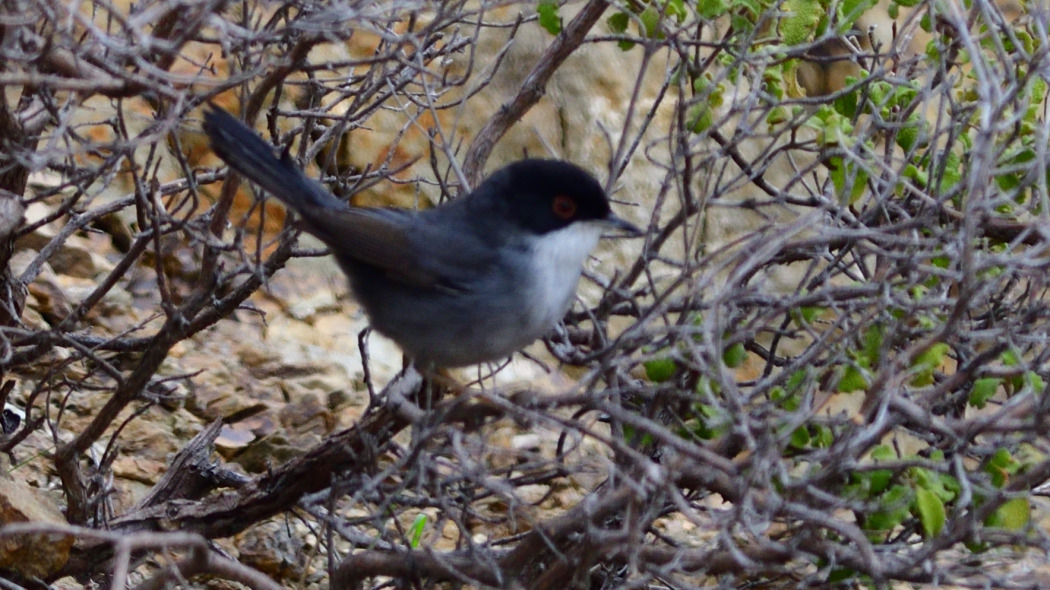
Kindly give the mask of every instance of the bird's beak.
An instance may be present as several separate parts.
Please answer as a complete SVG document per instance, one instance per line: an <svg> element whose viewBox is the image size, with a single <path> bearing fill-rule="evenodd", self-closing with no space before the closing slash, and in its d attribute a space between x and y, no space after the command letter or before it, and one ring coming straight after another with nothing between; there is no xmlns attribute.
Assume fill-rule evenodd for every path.
<svg viewBox="0 0 1050 590"><path fill-rule="evenodd" d="M629 237L639 237L645 235L645 232L633 224L621 218L610 212L608 216L602 221L605 225L611 228L619 230L623 232Z"/></svg>

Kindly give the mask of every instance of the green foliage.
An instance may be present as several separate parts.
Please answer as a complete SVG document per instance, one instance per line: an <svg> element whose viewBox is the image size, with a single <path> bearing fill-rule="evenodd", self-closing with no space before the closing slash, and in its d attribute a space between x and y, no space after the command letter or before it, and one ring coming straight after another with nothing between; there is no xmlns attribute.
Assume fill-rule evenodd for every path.
<svg viewBox="0 0 1050 590"><path fill-rule="evenodd" d="M912 366L914 373L910 384L916 386L921 386L930 385L933 381L933 373L945 362L947 354L950 349L950 345L943 343L935 343L917 356Z"/></svg>
<svg viewBox="0 0 1050 590"><path fill-rule="evenodd" d="M664 26L671 26L666 22L669 18L671 23L681 23L689 14L684 0L659 0L655 2L639 2L630 4L628 9L616 12L607 18L606 23L612 32L618 34L624 34L628 32L630 23L635 23L635 30L640 37L658 40L665 39ZM618 43L621 50L627 51L633 48L635 43L629 40L623 40ZM718 14L721 9L717 6L717 2L699 8Z"/></svg>
<svg viewBox="0 0 1050 590"><path fill-rule="evenodd" d="M874 503L874 509L866 514L863 526L872 539L876 540L904 525L909 518L916 518L924 536L928 538L940 534L947 520L947 506L959 498L960 486L955 478L940 471L915 466L899 471L887 469L868 468L855 472L847 489L849 496ZM893 450L886 446L878 446L871 451L870 458L875 465L883 461L892 461L897 459ZM943 454L935 452L932 458L935 462L943 462Z"/></svg>
<svg viewBox="0 0 1050 590"><path fill-rule="evenodd" d="M975 380L968 400L968 404L979 409L984 408L988 401L995 395L1002 383L1002 378L982 378Z"/></svg>
<svg viewBox="0 0 1050 590"><path fill-rule="evenodd" d="M746 361L748 354L743 344L738 342L726 347L723 352L723 363L729 368L736 368L740 366Z"/></svg>
<svg viewBox="0 0 1050 590"><path fill-rule="evenodd" d="M788 45L795 45L813 40L819 25L824 18L825 8L821 0L784 0L781 6L786 15L781 18L780 25L781 41Z"/></svg>
<svg viewBox="0 0 1050 590"><path fill-rule="evenodd" d="M540 0L537 6L537 12L539 24L549 33L553 35L559 34L562 29L562 22L559 13L559 7L556 0Z"/></svg>
<svg viewBox="0 0 1050 590"><path fill-rule="evenodd" d="M1000 506L985 520L984 524L989 527L1005 529L1009 531L1020 531L1028 524L1031 519L1031 506L1028 498L1021 497L1008 500Z"/></svg>
<svg viewBox="0 0 1050 590"><path fill-rule="evenodd" d="M426 524L428 520L426 515L421 513L416 516L409 530L410 546L413 549L418 549Z"/></svg>
<svg viewBox="0 0 1050 590"><path fill-rule="evenodd" d="M645 361L644 366L647 378L654 383L661 383L670 380L676 372L677 363L669 356Z"/></svg>
<svg viewBox="0 0 1050 590"><path fill-rule="evenodd" d="M706 149L696 161L715 162L709 178L734 177L726 185L767 208L755 208L763 216L804 193L834 229L826 242L797 240L821 254L807 259L798 248L780 253L791 262L806 259L806 278L789 293L799 304L757 310L716 299L729 310L720 361L711 349L689 359L689 346L645 362L645 374L652 382L696 383L695 400L677 414L680 436L707 441L743 431L761 446L772 440L785 471L804 482L809 473L819 473L864 432L862 459L850 457L848 474L838 471L822 492L843 498L874 545L915 544L960 531L959 516L981 510L990 516L972 519L975 537L964 542L973 551L981 550L980 525L1018 531L1030 525L1032 508L1025 491L1001 491L1038 460L1019 452L1016 441L970 417L998 411L1001 402L1043 394L1047 372L1042 336L1026 335L1027 340L984 338L1012 320L1004 309L1025 309L1027 321L1042 322L1045 287L1024 270L1026 263L1042 268L1042 246L1027 251L1028 244L1042 241L1041 222L1049 205L1050 168L1044 164L1049 87L1042 66L1028 58L1046 51L1027 23L1003 28L971 17L972 31L951 30L962 22L947 4L912 0L889 2L890 13L917 8L915 15L896 24L920 22L928 34L911 55L867 46L863 34L850 41L862 48L841 58L855 65L841 86L819 91L799 80L825 41L839 38L875 5L874 0L703 0L682 5L691 15L718 22L702 33L725 34L674 71L685 109L675 130ZM649 41L672 36L680 17L665 4L652 0L610 15L611 30ZM773 151L789 145L789 164L802 172L764 195L768 160L750 167L737 161L725 168L710 152L752 149ZM858 572L827 563L823 581L858 578ZM957 423L977 424L972 433L945 433ZM796 491L788 477L776 484L784 495ZM740 288L762 291L764 275ZM794 344L806 350L797 356L782 352ZM959 43L963 34L973 34L974 43ZM758 335L733 333L741 325ZM839 282L822 282L824 272Z"/></svg>

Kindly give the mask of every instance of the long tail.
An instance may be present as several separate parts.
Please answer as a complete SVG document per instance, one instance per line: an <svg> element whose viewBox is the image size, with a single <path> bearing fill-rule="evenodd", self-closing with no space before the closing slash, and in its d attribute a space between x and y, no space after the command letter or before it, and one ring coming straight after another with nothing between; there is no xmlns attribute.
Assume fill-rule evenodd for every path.
<svg viewBox="0 0 1050 590"><path fill-rule="evenodd" d="M270 145L251 129L224 110L213 107L204 113L204 130L210 140L212 148L229 166L292 208L301 212L303 206L309 205L325 208L346 210L347 205L328 192L321 184L307 177L293 161L286 150L279 159Z"/></svg>

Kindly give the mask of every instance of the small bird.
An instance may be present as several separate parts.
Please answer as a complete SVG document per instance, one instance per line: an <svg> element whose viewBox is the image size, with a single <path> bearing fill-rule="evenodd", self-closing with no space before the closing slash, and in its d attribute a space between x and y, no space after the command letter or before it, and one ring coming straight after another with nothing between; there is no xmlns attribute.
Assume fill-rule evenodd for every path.
<svg viewBox="0 0 1050 590"><path fill-rule="evenodd" d="M232 168L284 203L301 218L301 226L326 244L349 279L352 290L367 313L373 329L393 340L420 369L454 368L503 359L549 332L564 315L573 300L584 263L605 229L617 229L634 236L643 234L639 228L613 214L606 194L596 179L578 166L560 160L528 159L515 162L493 173L473 191L438 207L420 211L349 206L302 172L285 150L279 157L265 140L224 110L214 108L205 113L203 127L215 152Z"/></svg>

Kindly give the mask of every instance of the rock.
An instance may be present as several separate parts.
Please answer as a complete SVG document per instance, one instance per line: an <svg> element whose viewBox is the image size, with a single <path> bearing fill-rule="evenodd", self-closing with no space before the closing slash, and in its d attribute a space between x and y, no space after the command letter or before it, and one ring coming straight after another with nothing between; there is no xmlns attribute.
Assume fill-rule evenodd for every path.
<svg viewBox="0 0 1050 590"><path fill-rule="evenodd" d="M280 409L279 415L282 426L290 432L297 433L304 433L311 432L321 435L331 432L335 425L335 417L327 406L326 400L322 401L321 396L314 394L305 394L293 398L291 402Z"/></svg>
<svg viewBox="0 0 1050 590"><path fill-rule="evenodd" d="M76 235L71 235L62 243L48 259L47 263L59 274L79 278L92 279L103 273L111 271L114 267L110 262L96 253L97 247L93 245L89 239ZM59 233L50 225L44 225L33 232L22 237L16 242L16 248L21 249L26 248L39 251L49 244ZM29 212L33 212L32 205Z"/></svg>
<svg viewBox="0 0 1050 590"><path fill-rule="evenodd" d="M27 578L45 578L61 568L66 562L75 537L68 534L28 534L0 537L0 568L9 569ZM20 481L8 478L0 478L0 526L22 522L65 525L65 520L60 512L44 494Z"/></svg>
<svg viewBox="0 0 1050 590"><path fill-rule="evenodd" d="M515 450L522 451L537 451L541 449L543 440L539 434L533 433L529 433L527 434L516 435L511 438L511 445Z"/></svg>
<svg viewBox="0 0 1050 590"><path fill-rule="evenodd" d="M285 524L277 522L270 522L250 529L238 537L235 542L239 555L239 562L253 568L277 580L294 579L300 578L305 568L304 542Z"/></svg>

